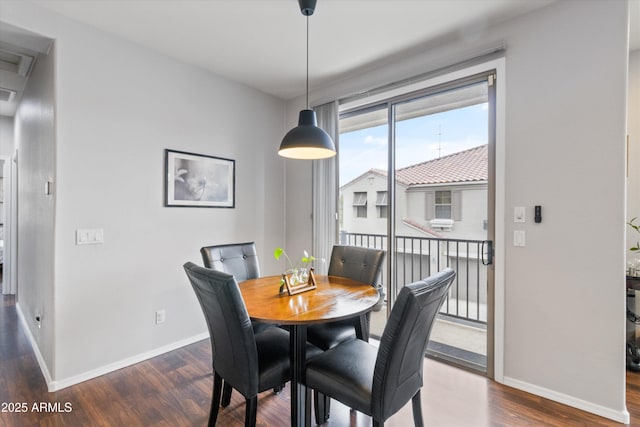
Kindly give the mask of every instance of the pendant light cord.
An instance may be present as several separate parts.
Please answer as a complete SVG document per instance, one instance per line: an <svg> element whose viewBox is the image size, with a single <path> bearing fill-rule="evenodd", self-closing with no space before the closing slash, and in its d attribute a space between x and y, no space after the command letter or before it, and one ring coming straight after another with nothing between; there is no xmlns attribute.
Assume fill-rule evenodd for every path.
<svg viewBox="0 0 640 427"><path fill-rule="evenodd" d="M308 110L309 108L309 17L307 14L306 19L306 28L307 33L306 36L306 44L307 42L306 49L306 106Z"/></svg>

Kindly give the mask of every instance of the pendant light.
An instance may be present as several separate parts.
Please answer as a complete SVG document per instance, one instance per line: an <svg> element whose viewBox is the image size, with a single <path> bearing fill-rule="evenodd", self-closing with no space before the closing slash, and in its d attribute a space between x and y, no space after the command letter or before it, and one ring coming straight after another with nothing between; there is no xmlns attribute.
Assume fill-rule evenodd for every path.
<svg viewBox="0 0 640 427"><path fill-rule="evenodd" d="M306 74L306 109L300 111L298 126L290 130L284 137L281 143L278 153L280 156L297 159L322 159L331 157L336 155L335 146L331 138L324 130L317 126L316 112L309 108L309 16L313 14L315 9L316 0L298 0L301 12L307 19L307 32L306 39L307 43Z"/></svg>

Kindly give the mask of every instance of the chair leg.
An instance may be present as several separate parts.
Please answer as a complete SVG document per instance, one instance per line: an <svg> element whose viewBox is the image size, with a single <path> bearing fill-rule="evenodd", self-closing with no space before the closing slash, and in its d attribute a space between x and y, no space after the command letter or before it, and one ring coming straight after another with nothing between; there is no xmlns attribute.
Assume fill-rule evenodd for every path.
<svg viewBox="0 0 640 427"><path fill-rule="evenodd" d="M372 426L375 427L384 427L384 422L378 421L374 419L373 421L372 419Z"/></svg>
<svg viewBox="0 0 640 427"><path fill-rule="evenodd" d="M222 407L227 407L230 403L233 388L226 382L224 382L224 384L221 403Z"/></svg>
<svg viewBox="0 0 640 427"><path fill-rule="evenodd" d="M420 394L420 390L419 389L412 399L412 403L414 422L415 427L423 427L423 418L422 414Z"/></svg>
<svg viewBox="0 0 640 427"><path fill-rule="evenodd" d="M316 424L320 425L325 423L328 421L330 413L330 402L331 400L329 396L325 395L314 390L314 410L315 414Z"/></svg>
<svg viewBox="0 0 640 427"><path fill-rule="evenodd" d="M256 427L257 407L257 395L252 398L247 398L245 403L246 407L245 414L245 427Z"/></svg>
<svg viewBox="0 0 640 427"><path fill-rule="evenodd" d="M311 400L311 389L307 387L305 387L305 402L306 402L304 406L304 426L310 426L311 424L311 410L310 406Z"/></svg>
<svg viewBox="0 0 640 427"><path fill-rule="evenodd" d="M216 373L214 373L213 392L211 405L208 426L213 427L215 426L219 409L221 397L222 385L223 381L221 377Z"/></svg>

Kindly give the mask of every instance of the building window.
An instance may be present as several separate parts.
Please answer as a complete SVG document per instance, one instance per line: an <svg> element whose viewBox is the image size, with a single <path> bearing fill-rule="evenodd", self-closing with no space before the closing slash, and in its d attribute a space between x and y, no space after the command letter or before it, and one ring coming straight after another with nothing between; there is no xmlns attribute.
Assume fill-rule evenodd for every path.
<svg viewBox="0 0 640 427"><path fill-rule="evenodd" d="M356 211L356 218L367 218L367 192L354 192L354 200L353 205Z"/></svg>
<svg viewBox="0 0 640 427"><path fill-rule="evenodd" d="M378 191L376 199L376 205L378 216L378 218L387 218L388 216L387 212L388 208L388 195L387 191Z"/></svg>
<svg viewBox="0 0 640 427"><path fill-rule="evenodd" d="M435 218L440 219L452 219L452 202L451 191L435 191Z"/></svg>

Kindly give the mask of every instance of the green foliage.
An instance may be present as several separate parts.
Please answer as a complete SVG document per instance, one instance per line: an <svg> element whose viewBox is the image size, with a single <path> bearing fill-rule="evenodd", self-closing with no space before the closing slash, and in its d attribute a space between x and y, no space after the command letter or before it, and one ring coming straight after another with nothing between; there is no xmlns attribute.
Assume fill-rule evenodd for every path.
<svg viewBox="0 0 640 427"><path fill-rule="evenodd" d="M287 260L290 266L290 270L294 270L295 268L306 267L310 263L318 259L313 256L314 255L309 255L307 251L303 249L303 257L301 257L301 262L294 266L291 260L284 249L279 247L274 250L273 255L276 260L280 260L283 255ZM325 261L322 258L321 261Z"/></svg>
<svg viewBox="0 0 640 427"><path fill-rule="evenodd" d="M291 270L293 270L293 265L290 259L283 248L278 247L274 250L273 255L276 260L280 260L280 258L284 255L288 262Z"/></svg>
<svg viewBox="0 0 640 427"><path fill-rule="evenodd" d="M304 265L305 265L317 259L313 256L310 256L305 249L303 252L304 255L301 260Z"/></svg>
<svg viewBox="0 0 640 427"><path fill-rule="evenodd" d="M276 260L279 260L282 255L286 253L285 252L283 248L278 247L278 248L275 249L273 255Z"/></svg>

